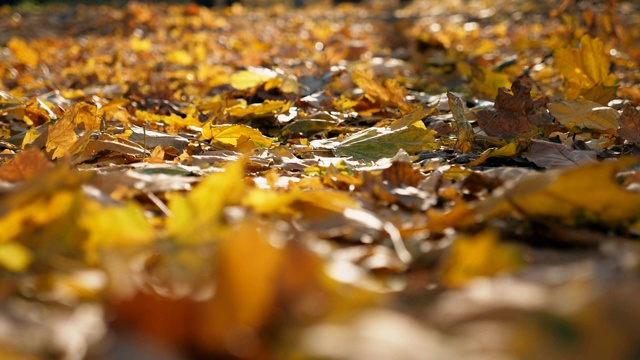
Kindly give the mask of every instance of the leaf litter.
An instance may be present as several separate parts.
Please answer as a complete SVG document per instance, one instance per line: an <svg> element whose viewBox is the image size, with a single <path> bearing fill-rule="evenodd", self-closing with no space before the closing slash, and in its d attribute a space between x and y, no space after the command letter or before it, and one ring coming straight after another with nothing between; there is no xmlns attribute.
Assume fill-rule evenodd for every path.
<svg viewBox="0 0 640 360"><path fill-rule="evenodd" d="M82 6L0 7L0 239L2 354L12 358L114 358L141 352L153 357L158 347L170 358L424 358L533 358L544 352L565 359L634 358L638 347L638 291L640 215L638 152L640 35L632 30L640 12L635 2L450 2L443 4L425 0L398 7L374 0L365 4L253 7L206 8L191 4L128 3L124 8Z"/></svg>

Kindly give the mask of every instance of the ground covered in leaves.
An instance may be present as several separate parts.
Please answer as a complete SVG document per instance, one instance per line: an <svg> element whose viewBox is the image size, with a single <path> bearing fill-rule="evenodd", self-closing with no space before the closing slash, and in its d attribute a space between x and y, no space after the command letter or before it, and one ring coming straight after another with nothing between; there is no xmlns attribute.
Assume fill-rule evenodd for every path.
<svg viewBox="0 0 640 360"><path fill-rule="evenodd" d="M66 359L314 358L459 359L637 359L640 355L639 259L640 211L640 61L640 7L633 1L421 1L399 9L378 1L362 5L252 8L130 3L124 7L0 7L0 356L5 359L61 358Z"/></svg>

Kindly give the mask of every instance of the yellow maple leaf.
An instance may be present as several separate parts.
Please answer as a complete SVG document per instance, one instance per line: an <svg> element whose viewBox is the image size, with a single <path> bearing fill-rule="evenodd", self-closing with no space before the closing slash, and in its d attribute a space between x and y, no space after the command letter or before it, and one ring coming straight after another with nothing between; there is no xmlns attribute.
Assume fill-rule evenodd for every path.
<svg viewBox="0 0 640 360"><path fill-rule="evenodd" d="M445 285L452 287L460 287L465 285L472 280L479 277L493 276L502 273L515 270L523 264L521 257L515 248L500 243L500 239L497 230L491 229L486 229L478 234L471 236L458 236L455 240L450 251L449 255L444 264L442 276L442 280Z"/></svg>
<svg viewBox="0 0 640 360"><path fill-rule="evenodd" d="M33 68L37 67L40 59L38 53L26 43L23 39L17 38L12 38L7 44L7 46L13 53L16 59L22 64L28 65Z"/></svg>
<svg viewBox="0 0 640 360"><path fill-rule="evenodd" d="M273 140L264 136L260 131L245 125L214 125L210 123L206 123L202 129L202 139L207 140L212 139L230 145L234 147L247 149L247 142L249 139L254 147L268 147L272 145Z"/></svg>
<svg viewBox="0 0 640 360"><path fill-rule="evenodd" d="M41 135L35 127L32 127L26 132L21 145L21 149L23 149L24 150L26 146L30 144L34 141Z"/></svg>
<svg viewBox="0 0 640 360"><path fill-rule="evenodd" d="M73 111L67 111L63 117L50 126L46 145L46 151L49 152L53 150L52 159L60 158L67 155L76 142L78 138L75 132L76 124L73 118Z"/></svg>
<svg viewBox="0 0 640 360"><path fill-rule="evenodd" d="M100 126L100 119L97 115L97 108L95 105L84 102L79 103L75 104L73 110L74 114L74 122L79 125L80 124L84 124L84 129L90 131L98 129Z"/></svg>
<svg viewBox="0 0 640 360"><path fill-rule="evenodd" d="M556 50L553 55L554 61L554 66L561 74L565 80L566 89L565 96L568 100L572 100L582 94L585 98L605 104L615 96L615 87L617 83L616 75L610 73L610 62L609 57L604 48L603 40L597 38L593 38L585 34L580 40L579 48L575 48L568 46Z"/></svg>

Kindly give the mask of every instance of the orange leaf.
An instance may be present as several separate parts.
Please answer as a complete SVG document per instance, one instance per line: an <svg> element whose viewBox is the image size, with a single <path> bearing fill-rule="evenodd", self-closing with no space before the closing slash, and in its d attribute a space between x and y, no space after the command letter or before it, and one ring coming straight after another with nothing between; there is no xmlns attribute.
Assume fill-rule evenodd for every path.
<svg viewBox="0 0 640 360"><path fill-rule="evenodd" d="M17 154L12 161L6 165L0 168L0 180L11 182L17 182L31 179L35 177L48 169L52 168L53 164L48 160L40 150L33 149Z"/></svg>

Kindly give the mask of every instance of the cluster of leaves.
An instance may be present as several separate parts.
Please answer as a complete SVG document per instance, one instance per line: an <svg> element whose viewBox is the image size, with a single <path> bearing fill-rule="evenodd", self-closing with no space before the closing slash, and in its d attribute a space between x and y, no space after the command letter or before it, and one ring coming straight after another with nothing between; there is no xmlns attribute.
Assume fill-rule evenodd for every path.
<svg viewBox="0 0 640 360"><path fill-rule="evenodd" d="M0 60L0 276L2 308L12 316L6 353L18 357L25 353L84 357L107 331L96 324L88 331L87 317L104 326L103 310L116 314L116 326L132 326L166 345L206 354L225 354L239 357L330 356L350 343L324 334L326 324L352 321L347 338L366 343L367 333L354 313L402 298L440 299L444 291L468 286L471 280L508 273L527 274L531 266L548 262L531 254L534 248L578 247L593 250L614 240L628 245L640 234L640 202L637 145L640 141L639 33L624 27L638 20L633 2L609 3L602 9L557 9L544 2L485 3L436 5L418 1L401 10L357 6L248 9L237 5L222 10L195 6L130 3L124 8L0 9L0 17L6 26ZM77 340L26 342L13 335L31 331L35 322L57 330L70 325L59 317L72 318ZM378 327L390 323L431 338L422 325L408 324L381 309L366 313ZM42 37L29 31L41 11L49 12L51 35ZM518 334L504 351L532 353L535 346L523 343ZM607 349L625 357L636 340ZM583 310L578 308L576 317L562 318L580 329ZM542 313L559 322L549 303L539 304ZM535 21L555 11L555 18L544 25ZM424 343L403 339L420 354ZM534 326L520 328L519 334L544 331ZM29 307L40 310L35 318L22 312Z"/></svg>

